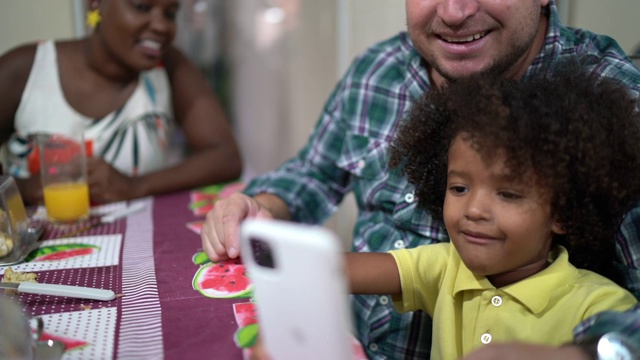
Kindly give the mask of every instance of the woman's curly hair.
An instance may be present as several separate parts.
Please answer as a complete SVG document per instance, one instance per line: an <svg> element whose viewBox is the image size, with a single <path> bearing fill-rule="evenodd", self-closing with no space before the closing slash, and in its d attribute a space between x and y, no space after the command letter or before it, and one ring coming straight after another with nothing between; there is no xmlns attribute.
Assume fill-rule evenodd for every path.
<svg viewBox="0 0 640 360"><path fill-rule="evenodd" d="M637 99L632 98L624 87L612 80L595 78L584 73L570 71L547 78L522 82L488 77L476 77L457 81L441 89L429 91L415 103L399 130L390 150L390 166L401 168L415 188L419 206L427 208L434 218L442 219L446 189L448 151L453 139L460 133L465 133L475 150L487 161L500 154L505 156L505 166L516 179L528 176L531 184L551 192L551 213L564 227L567 234L553 238L555 242L568 248L572 263L578 267L592 270L619 281L612 270L615 251L615 235L624 215L640 198L640 117L636 109Z"/></svg>

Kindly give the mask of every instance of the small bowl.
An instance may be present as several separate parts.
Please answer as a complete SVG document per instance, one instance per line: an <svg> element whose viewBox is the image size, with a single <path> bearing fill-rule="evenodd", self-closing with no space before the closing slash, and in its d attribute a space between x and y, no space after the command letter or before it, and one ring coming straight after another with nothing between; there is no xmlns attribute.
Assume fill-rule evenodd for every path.
<svg viewBox="0 0 640 360"><path fill-rule="evenodd" d="M51 340L41 341L36 342L35 351L35 360L57 360L61 359L65 351L65 346L63 342Z"/></svg>
<svg viewBox="0 0 640 360"><path fill-rule="evenodd" d="M0 266L6 266L22 262L27 255L38 246L37 241L43 233L43 224L30 224L23 201L13 177L5 175L0 175L0 250ZM5 251L8 243L9 250Z"/></svg>

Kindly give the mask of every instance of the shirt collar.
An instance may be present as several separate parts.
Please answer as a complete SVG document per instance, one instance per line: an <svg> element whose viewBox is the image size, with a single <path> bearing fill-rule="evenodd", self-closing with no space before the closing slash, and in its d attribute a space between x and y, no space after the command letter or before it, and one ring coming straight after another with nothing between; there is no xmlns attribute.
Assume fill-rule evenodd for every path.
<svg viewBox="0 0 640 360"><path fill-rule="evenodd" d="M485 276L480 276L473 273L467 268L461 260L457 252L455 252L457 259L460 263L458 267L458 271L454 285L453 294L455 297L458 292L473 290L483 290L496 289L488 280Z"/></svg>
<svg viewBox="0 0 640 360"><path fill-rule="evenodd" d="M540 51L535 58L524 74L523 79L530 79L532 78L546 75L554 69L554 65L560 57L563 47L561 35L563 31L568 31L566 27L560 22L557 6L555 0L551 0L547 6L548 12L548 19L547 30L544 43Z"/></svg>
<svg viewBox="0 0 640 360"><path fill-rule="evenodd" d="M411 98L417 99L424 93L432 88L429 77L426 65L423 58L413 45L408 32L404 32L400 42L403 51L407 52L407 65L406 63L407 70L405 76L405 83L407 86Z"/></svg>
<svg viewBox="0 0 640 360"><path fill-rule="evenodd" d="M545 309L549 302L551 292L561 287L565 286L570 279L576 276L578 270L568 262L568 253L564 247L556 246L549 254L549 259L552 263L544 270L522 281L503 287L499 289L517 300L532 312L537 314ZM461 264L454 287L454 297L459 291L497 289L488 281L487 277L474 275L464 264Z"/></svg>

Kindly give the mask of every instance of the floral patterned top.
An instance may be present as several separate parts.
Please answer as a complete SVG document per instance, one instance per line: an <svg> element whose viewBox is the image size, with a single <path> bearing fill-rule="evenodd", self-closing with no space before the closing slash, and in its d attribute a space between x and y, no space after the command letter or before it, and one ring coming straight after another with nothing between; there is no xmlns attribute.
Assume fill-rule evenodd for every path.
<svg viewBox="0 0 640 360"><path fill-rule="evenodd" d="M82 129L84 133L85 141L91 144L93 156L100 156L121 172L128 175L139 175L158 170L166 165L169 154L169 143L173 127L173 115L170 84L165 69L159 66L140 74L137 86L132 95L122 107L100 119L93 119L79 113L69 105L66 100L60 84L55 43L50 40L39 44L31 71L15 116L14 123L15 132L3 147L5 172L13 176L23 178L29 177L38 164L35 137L38 133L68 133Z"/></svg>

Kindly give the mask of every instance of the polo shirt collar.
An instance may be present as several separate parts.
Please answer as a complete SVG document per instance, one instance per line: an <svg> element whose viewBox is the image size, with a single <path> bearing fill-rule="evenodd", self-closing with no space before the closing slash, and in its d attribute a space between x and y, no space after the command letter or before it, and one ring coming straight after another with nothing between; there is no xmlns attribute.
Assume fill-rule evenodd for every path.
<svg viewBox="0 0 640 360"><path fill-rule="evenodd" d="M553 248L549 255L549 259L552 263L546 268L540 272L522 281L498 289L509 295L518 301L526 307L533 313L537 314L544 310L548 305L552 293L559 288L563 287L573 278L577 275L578 269L569 263L567 250L564 247L558 246ZM461 263L454 287L454 297L458 292L472 290L485 290L496 289L488 280L486 277L473 274L468 268Z"/></svg>

